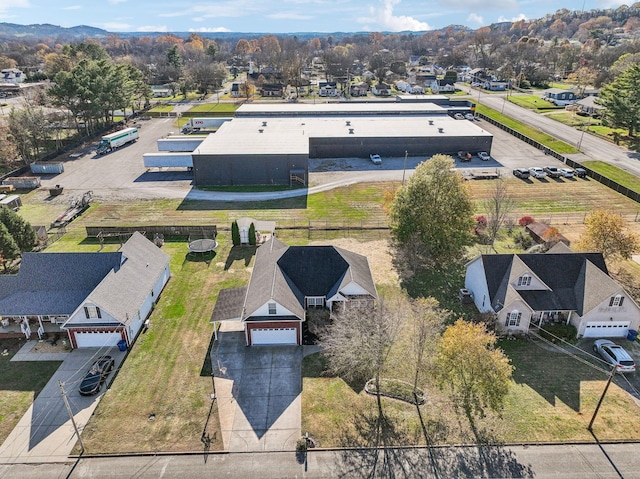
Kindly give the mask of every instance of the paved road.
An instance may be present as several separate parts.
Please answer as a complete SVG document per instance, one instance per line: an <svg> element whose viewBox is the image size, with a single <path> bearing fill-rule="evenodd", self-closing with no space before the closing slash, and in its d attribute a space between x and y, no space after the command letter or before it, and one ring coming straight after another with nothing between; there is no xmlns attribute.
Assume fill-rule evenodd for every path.
<svg viewBox="0 0 640 479"><path fill-rule="evenodd" d="M290 452L173 455L106 458L84 458L74 464L0 466L0 476L23 479L58 478L80 479L125 478L147 479L168 478L194 479L208 477L258 478L262 479L281 478L423 478L427 479L466 478L548 478L560 479L621 478L629 479L640 478L636 457L640 451L640 444L584 444L580 445L544 445L540 446L419 448L372 450L312 451L306 456Z"/></svg>
<svg viewBox="0 0 640 479"><path fill-rule="evenodd" d="M587 159L598 160L610 163L634 174L640 176L640 154L621 147L592 135L563 124L540 114L514 104L505 100L505 95L499 94L489 94L480 92L479 102L507 115L574 146L578 146ZM471 95L473 100L478 99L478 90L471 90ZM469 87L462 87L465 91L470 91ZM574 155L578 161L582 155ZM573 154L568 157L574 158Z"/></svg>

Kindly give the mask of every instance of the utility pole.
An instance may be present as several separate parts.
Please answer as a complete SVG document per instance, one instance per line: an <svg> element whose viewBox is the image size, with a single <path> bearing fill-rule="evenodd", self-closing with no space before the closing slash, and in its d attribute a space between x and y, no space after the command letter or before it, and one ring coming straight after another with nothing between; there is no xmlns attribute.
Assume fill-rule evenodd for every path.
<svg viewBox="0 0 640 479"><path fill-rule="evenodd" d="M592 432L592 427L598 412L600 408L612 380L617 370L617 366L613 365L611 372L610 372L608 380L591 419L587 429Z"/></svg>
<svg viewBox="0 0 640 479"><path fill-rule="evenodd" d="M85 449L80 433L78 429L70 406L62 382L58 381L64 403L66 407L74 429L80 443L81 447L82 453L84 453Z"/></svg>
<svg viewBox="0 0 640 479"><path fill-rule="evenodd" d="M404 164L403 171L402 185L404 185L405 181L406 166L407 160L408 152L409 151L405 150Z"/></svg>

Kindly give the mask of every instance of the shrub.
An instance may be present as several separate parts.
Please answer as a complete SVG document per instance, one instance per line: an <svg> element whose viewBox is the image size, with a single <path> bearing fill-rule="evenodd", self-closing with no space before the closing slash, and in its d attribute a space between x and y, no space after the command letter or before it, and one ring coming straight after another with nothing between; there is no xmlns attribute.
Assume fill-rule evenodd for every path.
<svg viewBox="0 0 640 479"><path fill-rule="evenodd" d="M240 245L241 240L240 238L239 227L237 221L233 221L231 229L232 241L233 245L236 246Z"/></svg>
<svg viewBox="0 0 640 479"><path fill-rule="evenodd" d="M535 222L535 220L533 217L529 216L523 216L518 220L518 224L523 227Z"/></svg>
<svg viewBox="0 0 640 479"><path fill-rule="evenodd" d="M540 333L542 337L546 339L554 342L558 340L557 338L570 342L576 339L577 330L573 325L569 324L549 324L540 329Z"/></svg>
<svg viewBox="0 0 640 479"><path fill-rule="evenodd" d="M476 215L475 217L476 223L477 221L476 227L476 231L481 231L485 229L487 227L488 223L487 218L483 215Z"/></svg>
<svg viewBox="0 0 640 479"><path fill-rule="evenodd" d="M254 245L256 245L257 238L256 237L256 231L254 223L251 223L249 229L249 244L253 246Z"/></svg>
<svg viewBox="0 0 640 479"><path fill-rule="evenodd" d="M514 243L519 247L524 250L526 250L532 246L534 242L532 238L524 231L520 230L514 234Z"/></svg>

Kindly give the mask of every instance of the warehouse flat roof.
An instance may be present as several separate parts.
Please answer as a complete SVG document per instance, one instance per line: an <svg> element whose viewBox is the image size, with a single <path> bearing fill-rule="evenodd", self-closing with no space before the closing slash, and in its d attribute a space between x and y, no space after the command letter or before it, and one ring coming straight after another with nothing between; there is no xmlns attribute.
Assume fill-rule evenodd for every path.
<svg viewBox="0 0 640 479"><path fill-rule="evenodd" d="M493 135L467 120L455 120L447 115L423 115L419 116L384 117L376 116L335 117L313 116L265 118L237 118L222 125L217 133L208 136L192 154L196 155L251 155L300 154L309 155L309 138L402 138L459 137L480 137Z"/></svg>
<svg viewBox="0 0 640 479"><path fill-rule="evenodd" d="M316 104L308 103L249 104L241 105L235 113L236 117L255 116L292 116L333 115L337 116L354 115L372 115L379 114L386 115L447 114L447 108L431 103L386 102L378 101L367 103L320 103Z"/></svg>

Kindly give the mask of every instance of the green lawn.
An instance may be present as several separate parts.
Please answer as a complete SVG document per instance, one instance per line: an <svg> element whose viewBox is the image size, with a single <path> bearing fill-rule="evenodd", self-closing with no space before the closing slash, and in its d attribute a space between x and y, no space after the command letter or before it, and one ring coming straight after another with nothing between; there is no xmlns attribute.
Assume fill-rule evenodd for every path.
<svg viewBox="0 0 640 479"><path fill-rule="evenodd" d="M223 103L206 103L194 106L188 110L187 114L192 113L225 113L232 114L236 111L239 106L234 103L230 103L227 102Z"/></svg>
<svg viewBox="0 0 640 479"><path fill-rule="evenodd" d="M476 107L478 112L483 114L517 131L526 136L535 140L559 153L566 154L578 153L579 151L573 146L559 140L536 129L527 125L502 114L495 110L480 104Z"/></svg>
<svg viewBox="0 0 640 479"><path fill-rule="evenodd" d="M626 187L636 192L640 192L640 178L613 165L599 161L585 161L584 165L602 175L615 181L621 185Z"/></svg>
<svg viewBox="0 0 640 479"><path fill-rule="evenodd" d="M173 111L173 106L171 105L157 105L155 106L148 111L151 113L164 113Z"/></svg>
<svg viewBox="0 0 640 479"><path fill-rule="evenodd" d="M1 339L0 344L0 388L0 445L4 441L31 405L34 400L53 374L57 370L61 363L56 361L36 362L10 362L10 360L25 343L24 339Z"/></svg>
<svg viewBox="0 0 640 479"><path fill-rule="evenodd" d="M525 108L542 112L550 111L560 109L565 109L562 107L558 107L551 103L543 99L538 95L512 95L507 97L508 101Z"/></svg>

